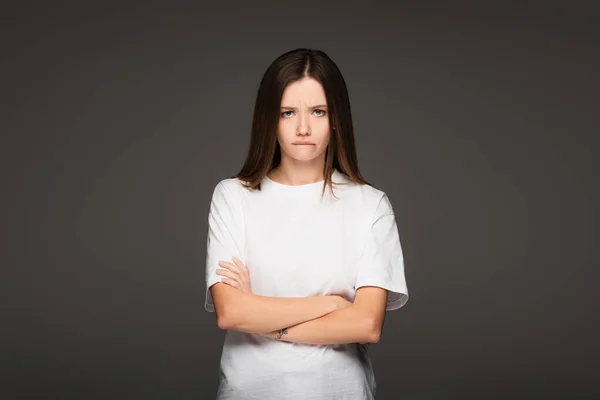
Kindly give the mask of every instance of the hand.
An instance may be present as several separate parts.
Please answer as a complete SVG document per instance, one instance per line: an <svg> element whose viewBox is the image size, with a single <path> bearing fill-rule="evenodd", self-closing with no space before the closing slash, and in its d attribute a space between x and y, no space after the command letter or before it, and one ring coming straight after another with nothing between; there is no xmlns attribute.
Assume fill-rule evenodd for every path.
<svg viewBox="0 0 600 400"><path fill-rule="evenodd" d="M222 261L218 261L220 266L226 269L217 269L216 273L224 277L220 281L247 293L252 293L249 272L243 263L237 257L231 256L234 263Z"/></svg>
<svg viewBox="0 0 600 400"><path fill-rule="evenodd" d="M334 301L335 305L335 311L340 310L349 306L353 305L353 303L347 300L343 297L338 295L331 295Z"/></svg>

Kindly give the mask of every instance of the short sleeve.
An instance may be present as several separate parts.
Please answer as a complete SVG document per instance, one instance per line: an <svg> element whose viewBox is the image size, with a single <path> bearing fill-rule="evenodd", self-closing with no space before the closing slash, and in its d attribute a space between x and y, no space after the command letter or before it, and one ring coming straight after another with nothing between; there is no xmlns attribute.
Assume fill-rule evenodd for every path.
<svg viewBox="0 0 600 400"><path fill-rule="evenodd" d="M226 181L221 181L214 189L209 209L208 222L207 249L205 271L206 290L205 297L205 310L213 313L215 310L210 288L214 284L221 281L221 276L216 274L216 270L220 268L218 264L220 260L229 261L235 256L244 262L243 252L244 246L244 234L245 230L243 212L239 191Z"/></svg>
<svg viewBox="0 0 600 400"><path fill-rule="evenodd" d="M363 252L359 261L355 285L355 289L364 286L376 286L388 290L388 298L386 306L386 311L396 310L404 305L409 299L405 277L403 253L394 212L388 196L384 193L378 203L369 229L366 235Z"/></svg>

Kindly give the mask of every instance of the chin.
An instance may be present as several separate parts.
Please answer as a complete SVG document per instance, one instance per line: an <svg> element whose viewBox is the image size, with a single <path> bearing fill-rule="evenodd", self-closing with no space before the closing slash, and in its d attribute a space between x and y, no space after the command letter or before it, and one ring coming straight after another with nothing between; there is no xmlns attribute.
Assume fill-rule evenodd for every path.
<svg viewBox="0 0 600 400"><path fill-rule="evenodd" d="M298 147L298 148L294 146L293 148L289 149L289 151L285 152L286 156L292 159L300 161L309 161L319 157L322 152L315 148L310 149Z"/></svg>

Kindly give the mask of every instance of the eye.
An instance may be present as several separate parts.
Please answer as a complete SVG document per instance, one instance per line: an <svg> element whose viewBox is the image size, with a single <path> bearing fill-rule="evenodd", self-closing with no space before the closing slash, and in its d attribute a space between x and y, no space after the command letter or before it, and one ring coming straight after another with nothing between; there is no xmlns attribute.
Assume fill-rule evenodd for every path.
<svg viewBox="0 0 600 400"><path fill-rule="evenodd" d="M326 111L325 111L321 109L315 109L314 111L321 114L316 115L318 116L322 116L326 115ZM288 117L292 115L288 114L289 113L293 113L293 111L287 110L289 111L285 111L280 114L283 117Z"/></svg>

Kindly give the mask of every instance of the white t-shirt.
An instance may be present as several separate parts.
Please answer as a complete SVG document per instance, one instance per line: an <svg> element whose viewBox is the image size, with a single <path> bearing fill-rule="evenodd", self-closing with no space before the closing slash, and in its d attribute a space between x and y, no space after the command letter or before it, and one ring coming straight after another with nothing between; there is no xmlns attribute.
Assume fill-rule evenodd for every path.
<svg viewBox="0 0 600 400"><path fill-rule="evenodd" d="M331 179L347 185L334 187L335 199L327 186L322 202L320 197L324 181L297 186L284 185L265 177L261 184L261 191L245 189L237 178L224 179L215 186L210 207L207 245L205 310L215 312L209 287L222 279L215 272L220 260L230 261L234 255L249 269L252 292L261 296L294 297L338 294L353 302L357 288L364 286L377 286L388 290L387 311L401 308L408 299L403 257L398 231L391 203L385 193L368 185L360 185L353 182L344 174L334 169ZM241 400L373 399L375 394L375 380L368 352L368 344L312 345L281 341L243 332L227 330L220 363L220 381L217 399Z"/></svg>

